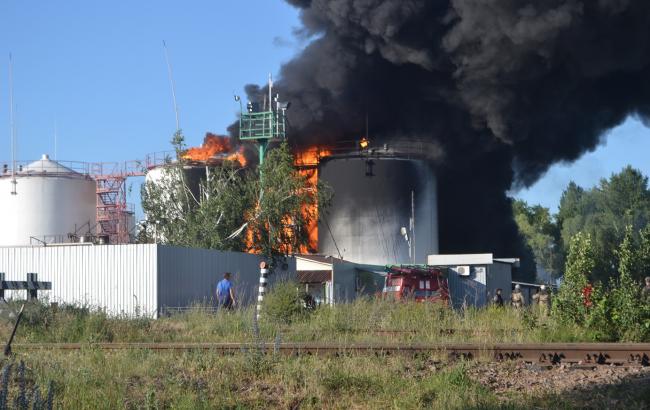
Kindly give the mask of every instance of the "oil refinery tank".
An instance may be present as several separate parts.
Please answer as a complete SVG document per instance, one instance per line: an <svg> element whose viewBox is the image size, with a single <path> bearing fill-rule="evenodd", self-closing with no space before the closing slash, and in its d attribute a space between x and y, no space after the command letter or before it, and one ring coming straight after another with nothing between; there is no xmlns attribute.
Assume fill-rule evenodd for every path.
<svg viewBox="0 0 650 410"><path fill-rule="evenodd" d="M436 184L435 172L429 161L393 155L389 157L381 157L333 156L321 162L319 168L319 179L333 187L334 195L331 207L319 224L319 253L342 258L349 261L364 264L410 264L413 260L409 255L409 239L414 250L414 263L426 263L427 255L438 253L438 230ZM414 215L414 238L411 238L410 219Z"/></svg>
<svg viewBox="0 0 650 410"><path fill-rule="evenodd" d="M96 183L81 166L79 172L50 159L46 154L41 159L17 168L15 174L15 191L13 182L14 176L8 166L4 166L0 174L0 246L17 246L43 243L70 242L70 234L85 235L95 227L96 213Z"/></svg>

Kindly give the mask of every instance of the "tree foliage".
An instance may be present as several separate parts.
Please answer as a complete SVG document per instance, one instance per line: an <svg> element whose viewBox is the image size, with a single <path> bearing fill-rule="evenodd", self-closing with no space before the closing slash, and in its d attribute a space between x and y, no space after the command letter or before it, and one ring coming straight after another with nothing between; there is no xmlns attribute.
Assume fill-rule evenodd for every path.
<svg viewBox="0 0 650 410"><path fill-rule="evenodd" d="M644 301L641 300L641 288L633 279L633 275L636 271L638 267L639 254L634 243L632 226L628 225L625 229L624 238L616 252L619 259L618 274L611 293L612 319L617 326L619 338L629 339L635 339L634 333L641 329L638 328L642 321Z"/></svg>
<svg viewBox="0 0 650 410"><path fill-rule="evenodd" d="M618 266L608 284L594 284L589 306L585 305L582 290L587 286L590 269L594 269L596 265L593 243L588 234L578 233L571 240L565 275L552 309L556 317L566 323L573 323L585 326L594 332L596 339L604 340L643 341L650 337L650 307L641 296L641 285L632 278L640 265L640 260L645 257L645 249L634 242L635 233L631 225L624 227L624 238L614 251L618 259ZM642 236L647 234L643 231Z"/></svg>
<svg viewBox="0 0 650 410"><path fill-rule="evenodd" d="M520 231L534 255L537 266L555 277L562 271L563 258L563 254L557 245L559 241L559 230L554 218L549 209L541 206L530 206L524 201L516 199L513 203L513 209L514 217Z"/></svg>
<svg viewBox="0 0 650 410"><path fill-rule="evenodd" d="M585 232L590 234L594 248L596 265L592 274L592 279L605 282L615 273L619 263L619 256L615 251L626 235L626 227L630 225L633 229L632 240L636 246L642 240L639 231L648 225L650 218L650 192L648 188L648 179L639 171L628 166L619 173L601 181L599 185L590 190L585 190L572 183L567 187L562 197L557 219L562 244L566 244L577 232ZM632 278L637 281L644 273L637 267L632 273Z"/></svg>
<svg viewBox="0 0 650 410"><path fill-rule="evenodd" d="M570 241L565 270L564 278L554 302L553 307L554 312L559 319L566 323L582 323L586 322L588 310L584 303L583 290L588 284L588 276L595 266L595 260L593 252L593 243L589 234L577 233Z"/></svg>
<svg viewBox="0 0 650 410"><path fill-rule="evenodd" d="M255 196L251 191L252 177L234 162L226 162L220 167L206 167L200 178L196 175L189 175L182 157L184 150L183 137L180 132L174 135L173 143L177 153L177 162L168 161L168 165L158 169L160 173L156 179L148 181L143 185L141 193L143 210L147 216L144 240L182 246L231 250L245 250L245 239L242 235L230 236L245 222L244 213L254 204ZM200 179L192 182L191 177Z"/></svg>
<svg viewBox="0 0 650 410"><path fill-rule="evenodd" d="M620 264L620 255L616 251L625 238L627 225L632 227L632 245L640 253L630 274L633 280L637 281L650 273L650 191L648 187L648 179L639 171L629 166L607 179L601 180L599 184L591 189L584 189L571 181L563 193L557 215L552 215L548 209L540 206L530 206L522 201L514 201L513 211L516 222L529 247L533 250L537 265L557 276L561 276L562 265L569 251L571 238L580 232L589 234L592 243L595 265L589 276L590 281L606 284L612 278L616 278Z"/></svg>
<svg viewBox="0 0 650 410"><path fill-rule="evenodd" d="M257 203L248 213L248 231L251 239L250 250L269 256L278 256L301 250L308 250L310 226L316 223L320 214L326 211L330 204L332 195L329 187L319 181L317 186L311 186L306 177L296 170L293 156L287 144L283 143L280 147L270 151L261 168L261 176L257 177L252 185L255 192L261 192Z"/></svg>

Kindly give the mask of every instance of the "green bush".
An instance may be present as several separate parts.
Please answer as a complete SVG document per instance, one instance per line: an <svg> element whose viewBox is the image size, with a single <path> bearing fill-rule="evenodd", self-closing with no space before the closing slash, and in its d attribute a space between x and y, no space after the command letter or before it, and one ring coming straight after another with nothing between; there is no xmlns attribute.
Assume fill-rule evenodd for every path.
<svg viewBox="0 0 650 410"><path fill-rule="evenodd" d="M588 310L584 303L582 292L588 283L587 275L592 272L595 266L595 259L591 236L580 232L571 238L564 277L564 278L553 304L553 312L555 317L563 323L570 324L584 324L588 317Z"/></svg>
<svg viewBox="0 0 650 410"><path fill-rule="evenodd" d="M638 341L645 340L650 334L650 319L649 310L642 299L640 286L633 279L635 271L642 262L641 251L634 246L632 226L626 226L625 235L616 253L618 260L618 275L610 283L608 290L599 292L598 297L594 299L594 308L591 313L589 324L595 328L604 339L631 341Z"/></svg>
<svg viewBox="0 0 650 410"><path fill-rule="evenodd" d="M579 233L572 239L568 257L565 278L554 304L554 315L563 322L583 325L595 334L596 340L611 341L638 341L647 340L650 335L650 308L642 298L640 286L633 279L637 274L639 269L643 269L646 251L643 242L637 247L634 241L632 226L626 226L624 238L614 253L618 260L618 270L607 285L595 284L591 296L592 306L585 307L582 298L581 291L587 283L587 273L593 269L593 252L590 237Z"/></svg>
<svg viewBox="0 0 650 410"><path fill-rule="evenodd" d="M266 317L275 322L289 324L298 319L303 317L307 314L307 310L304 306L304 301L305 293L300 290L300 285L295 282L289 281L284 281L275 284L270 291L265 297L263 304L262 316Z"/></svg>

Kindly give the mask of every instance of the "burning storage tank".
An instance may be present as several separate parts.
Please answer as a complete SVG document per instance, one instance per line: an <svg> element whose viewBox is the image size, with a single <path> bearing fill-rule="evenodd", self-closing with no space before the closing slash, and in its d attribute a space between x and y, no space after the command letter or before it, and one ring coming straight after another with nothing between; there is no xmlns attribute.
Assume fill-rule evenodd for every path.
<svg viewBox="0 0 650 410"><path fill-rule="evenodd" d="M332 155L321 159L319 167L319 179L333 187L334 195L331 207L325 216L321 215L318 233L318 250L320 254L339 256L352 262L371 264L394 264L425 263L428 255L438 253L438 230L436 186L435 172L430 162L411 153L384 148L376 151L356 152Z"/></svg>
<svg viewBox="0 0 650 410"><path fill-rule="evenodd" d="M211 168L219 167L226 161L234 161L245 167L247 163L242 147L236 148L232 146L231 138L225 136L217 135L207 132L203 144L199 147L190 148L182 154L183 162L182 166L184 183L194 196L198 199L200 182L208 176ZM159 155L155 154L151 160L153 166L147 171L146 182L159 183L168 178L179 179L181 175L177 175L174 171L178 163L171 153L163 153Z"/></svg>
<svg viewBox="0 0 650 410"><path fill-rule="evenodd" d="M206 181L212 170L222 166L227 161L237 162L242 167L246 166L247 161L242 147L233 147L229 137L206 133L203 144L199 147L190 148L182 154L182 163L179 167L178 160L174 158L176 154L172 153L153 154L148 161L151 165L146 174L146 183L168 188L183 186L192 194L188 198L197 201L201 200L201 183ZM163 204L170 200L170 195L163 193L161 200ZM175 210L171 207L164 205L172 217Z"/></svg>
<svg viewBox="0 0 650 410"><path fill-rule="evenodd" d="M16 246L40 243L69 242L71 235L83 235L95 228L96 212L96 182L89 176L86 164L79 163L66 166L50 159L46 154L41 159L22 166L18 166L14 174L8 166L4 166L0 178L0 246Z"/></svg>

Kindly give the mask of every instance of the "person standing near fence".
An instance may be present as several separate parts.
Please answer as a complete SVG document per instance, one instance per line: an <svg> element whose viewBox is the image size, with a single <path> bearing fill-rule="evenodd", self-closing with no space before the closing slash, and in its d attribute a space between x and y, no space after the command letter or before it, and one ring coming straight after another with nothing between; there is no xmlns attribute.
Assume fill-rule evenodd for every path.
<svg viewBox="0 0 650 410"><path fill-rule="evenodd" d="M513 308L518 309L522 309L524 305L524 297L521 291L521 288L519 284L516 284L514 291L512 292L511 299L511 304Z"/></svg>
<svg viewBox="0 0 650 410"><path fill-rule="evenodd" d="M217 285L217 297L219 308L224 308L228 310L232 310L236 302L234 291L232 284L230 280L231 276L231 272L225 272L221 281Z"/></svg>
<svg viewBox="0 0 650 410"><path fill-rule="evenodd" d="M498 288L492 300L493 304L498 307L503 307L504 305L504 301L502 295L502 289L500 288Z"/></svg>
<svg viewBox="0 0 650 410"><path fill-rule="evenodd" d="M548 316L550 309L551 305L550 296L549 290L547 289L545 285L541 285L538 300L539 309L540 313L544 316Z"/></svg>

